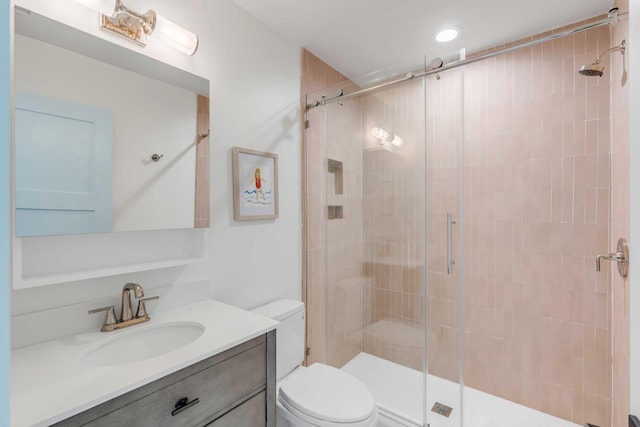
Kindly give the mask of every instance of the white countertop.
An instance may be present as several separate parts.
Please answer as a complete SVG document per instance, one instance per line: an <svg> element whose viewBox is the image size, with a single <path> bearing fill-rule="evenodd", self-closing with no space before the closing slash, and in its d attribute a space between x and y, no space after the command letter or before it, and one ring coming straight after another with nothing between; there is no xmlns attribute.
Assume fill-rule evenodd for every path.
<svg viewBox="0 0 640 427"><path fill-rule="evenodd" d="M151 320L143 324L107 333L97 331L67 337L17 349L11 352L11 426L46 426L62 420L219 353L274 329L277 321L213 300L208 300L173 309L150 314ZM151 359L115 366L94 366L82 360L83 353L97 342L119 334L126 334L150 326L177 321L198 322L205 326L205 331L198 339L177 350Z"/></svg>

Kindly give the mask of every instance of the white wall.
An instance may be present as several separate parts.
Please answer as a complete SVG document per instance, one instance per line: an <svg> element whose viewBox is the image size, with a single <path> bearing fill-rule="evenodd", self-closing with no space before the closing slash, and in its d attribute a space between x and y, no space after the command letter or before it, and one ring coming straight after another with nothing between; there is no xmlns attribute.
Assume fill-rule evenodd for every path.
<svg viewBox="0 0 640 427"><path fill-rule="evenodd" d="M212 21L207 27L213 41L211 85L213 143L211 152L212 214L210 265L214 296L242 307L252 307L266 301L285 296L301 299L301 173L299 92L300 88L300 50L257 23L253 18L231 1L208 2L202 13ZM234 145L277 153L279 165L279 219L272 221L234 222L232 202L231 149Z"/></svg>
<svg viewBox="0 0 640 427"><path fill-rule="evenodd" d="M208 264L130 275L147 288L198 281L203 276L210 278L212 297L247 308L281 297L301 298L301 234L299 94L300 70L299 49L259 22L230 0L176 2L169 0L128 0L126 5L137 12L150 8L197 33L201 40L196 56L187 57L151 40L144 53L211 80L211 174L212 224L209 235L209 260ZM231 176L231 147L237 146L278 153L279 159L280 218L273 221L233 222ZM127 277L93 280L13 292L12 314L20 314L118 294ZM17 4L133 49L138 47L98 30L95 24L98 16L69 0L15 0Z"/></svg>
<svg viewBox="0 0 640 427"><path fill-rule="evenodd" d="M11 125L10 102L10 55L9 44L11 27L9 10L10 0L0 0L0 52L0 378L4 379L9 378L9 342L10 268L11 264L9 251L10 237L10 214L11 210L10 195L10 129ZM9 382L4 380L0 382L0 425L9 425Z"/></svg>
<svg viewBox="0 0 640 427"><path fill-rule="evenodd" d="M630 0L630 14L628 48L626 52L629 58L630 112L630 160L630 278L630 320L631 324L630 333L631 388L631 401L630 410L632 414L640 417L640 249L640 118L640 60L640 53L636 50L640 45L640 0Z"/></svg>

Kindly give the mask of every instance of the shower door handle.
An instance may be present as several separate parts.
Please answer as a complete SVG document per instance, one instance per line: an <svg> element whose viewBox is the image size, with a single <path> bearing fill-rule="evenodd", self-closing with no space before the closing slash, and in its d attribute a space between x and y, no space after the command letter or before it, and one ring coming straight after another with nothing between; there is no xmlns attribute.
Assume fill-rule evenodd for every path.
<svg viewBox="0 0 640 427"><path fill-rule="evenodd" d="M456 220L453 220L451 212L447 212L447 275L451 275L453 271L453 265L456 261L452 259L452 225L456 224Z"/></svg>

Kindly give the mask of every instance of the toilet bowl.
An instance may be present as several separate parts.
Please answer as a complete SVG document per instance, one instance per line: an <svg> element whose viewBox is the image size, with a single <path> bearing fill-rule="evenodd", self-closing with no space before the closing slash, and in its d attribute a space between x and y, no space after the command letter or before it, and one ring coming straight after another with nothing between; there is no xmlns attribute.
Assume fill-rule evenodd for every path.
<svg viewBox="0 0 640 427"><path fill-rule="evenodd" d="M253 312L275 319L280 322L276 330L276 336L277 416L276 423L278 427L372 427L377 426L377 408L371 392L360 381L350 374L325 364L315 363L308 367L301 366L304 356L304 304L294 300L280 300L257 308Z"/></svg>

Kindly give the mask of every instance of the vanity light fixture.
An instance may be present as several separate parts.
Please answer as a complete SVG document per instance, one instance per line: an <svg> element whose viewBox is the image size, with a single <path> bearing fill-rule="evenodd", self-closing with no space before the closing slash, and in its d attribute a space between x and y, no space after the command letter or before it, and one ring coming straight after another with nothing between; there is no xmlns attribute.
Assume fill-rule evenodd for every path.
<svg viewBox="0 0 640 427"><path fill-rule="evenodd" d="M403 143L403 141L399 136L395 135L391 142L394 145L398 147L400 147Z"/></svg>
<svg viewBox="0 0 640 427"><path fill-rule="evenodd" d="M188 55L193 55L198 47L198 39L197 35L161 16L151 9L144 13L140 14L125 7L120 0L74 0L100 13L100 27L105 30L113 32L142 46L146 46L146 39L148 35L155 35L174 48Z"/></svg>
<svg viewBox="0 0 640 427"><path fill-rule="evenodd" d="M385 130L381 128L377 127L373 127L371 131L372 136L377 139L380 144L383 145L387 142L391 142L392 138L393 140L393 135L390 134Z"/></svg>
<svg viewBox="0 0 640 427"><path fill-rule="evenodd" d="M403 142L401 138L398 136L378 127L373 127L371 131L372 136L376 138L381 145L385 145L386 143L390 143L396 146L401 146Z"/></svg>
<svg viewBox="0 0 640 427"><path fill-rule="evenodd" d="M456 27L449 27L451 28L444 29L435 35L435 39L439 42L448 42L453 40L458 37L459 33L460 33L460 29Z"/></svg>

